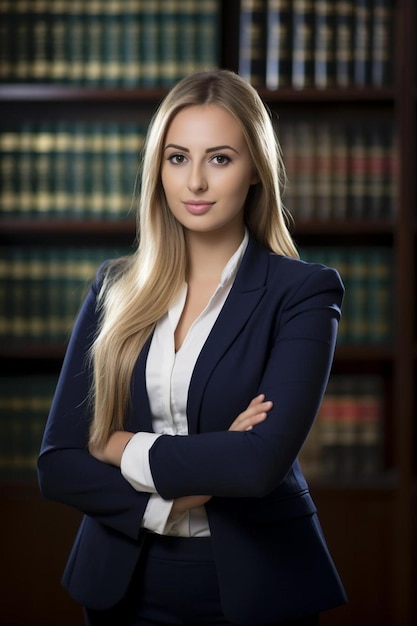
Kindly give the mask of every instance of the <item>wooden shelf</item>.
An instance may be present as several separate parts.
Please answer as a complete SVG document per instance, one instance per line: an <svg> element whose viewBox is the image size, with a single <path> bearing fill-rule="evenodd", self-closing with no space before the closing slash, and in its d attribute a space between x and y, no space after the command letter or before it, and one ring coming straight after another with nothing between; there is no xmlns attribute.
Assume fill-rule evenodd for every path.
<svg viewBox="0 0 417 626"><path fill-rule="evenodd" d="M109 220L89 218L74 219L47 217L17 218L0 218L0 238L2 234L53 233L89 233L93 232L135 234L135 220L131 218ZM374 220L370 219L322 220L315 219L311 220L299 220L295 217L295 224L292 229L296 235L355 235L359 234L374 235L392 235L395 231L396 225L394 220L388 219L380 219Z"/></svg>
<svg viewBox="0 0 417 626"><path fill-rule="evenodd" d="M95 233L135 235L135 221L130 218L121 220L119 219L109 220L97 219L58 219L60 218L15 218L0 219L0 238L6 234L10 235L27 234L38 234L42 233L49 234L88 234Z"/></svg>
<svg viewBox="0 0 417 626"><path fill-rule="evenodd" d="M159 101L167 94L168 90L164 88L125 88L76 86L60 84L0 84L0 101L24 102L31 101L54 102L63 102L110 101L145 102L154 103ZM394 103L395 91L393 87L383 87L379 88L365 87L363 88L334 88L320 89L312 88L300 89L284 88L274 91L263 88L258 90L262 98L267 102L285 102L290 103L299 102L303 103L312 102L328 103L339 102L351 102Z"/></svg>

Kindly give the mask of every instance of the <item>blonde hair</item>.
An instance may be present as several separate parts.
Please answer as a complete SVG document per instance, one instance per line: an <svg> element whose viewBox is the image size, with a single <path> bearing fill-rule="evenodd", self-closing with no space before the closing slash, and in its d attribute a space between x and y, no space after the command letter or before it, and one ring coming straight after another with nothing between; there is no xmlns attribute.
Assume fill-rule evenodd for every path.
<svg viewBox="0 0 417 626"><path fill-rule="evenodd" d="M245 219L248 230L268 249L278 254L299 257L287 227L287 217L280 198L280 183L284 175L279 145L275 135L270 115L257 92L239 76L227 70L214 70L190 75L177 84L161 103L150 124L145 145L142 169L141 197L137 214L138 248L130 257L121 258L109 264L99 296L101 324L91 350L91 356L94 374L92 387L93 419L90 431L90 442L101 447L114 431L123 429L130 398L130 386L133 370L140 351L151 334L158 320L166 313L182 285L186 275L186 250L183 228L173 216L167 204L161 182L160 171L165 138L169 127L176 114L186 106L212 104L220 106L233 115L241 127L260 181L251 187L245 205Z"/></svg>

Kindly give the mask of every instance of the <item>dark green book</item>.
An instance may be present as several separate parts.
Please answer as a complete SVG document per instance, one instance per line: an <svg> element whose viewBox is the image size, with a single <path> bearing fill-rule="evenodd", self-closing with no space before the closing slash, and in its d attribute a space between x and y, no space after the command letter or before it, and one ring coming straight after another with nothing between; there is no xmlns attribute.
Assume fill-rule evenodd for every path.
<svg viewBox="0 0 417 626"><path fill-rule="evenodd" d="M87 24L86 15L81 12L79 3L74 3L67 8L69 9L68 16L68 61L69 65L68 78L68 82L74 84L82 84L85 79L86 40Z"/></svg>
<svg viewBox="0 0 417 626"><path fill-rule="evenodd" d="M369 322L368 341L372 343L379 344L389 343L393 338L393 331L394 323L393 319L394 313L393 303L394 299L393 260L392 250L383 247L379 248L374 247L368 250L369 275L368 285L367 315Z"/></svg>
<svg viewBox="0 0 417 626"><path fill-rule="evenodd" d="M140 53L142 61L142 86L147 87L156 87L159 83L159 43L160 21L160 9L157 3L150 0L142 0L141 5L141 46Z"/></svg>
<svg viewBox="0 0 417 626"><path fill-rule="evenodd" d="M196 52L194 62L195 70L203 70L212 69L218 67L220 62L220 4L219 0L205 0L202 2L195 0L196 12L197 35L196 42ZM231 33L231 39L233 40L235 34Z"/></svg>
<svg viewBox="0 0 417 626"><path fill-rule="evenodd" d="M141 40L143 36L140 12L140 4L136 6L137 3L130 3L121 11L121 21L122 31L120 57L122 67L121 82L122 86L129 88L136 87L142 83L142 74Z"/></svg>

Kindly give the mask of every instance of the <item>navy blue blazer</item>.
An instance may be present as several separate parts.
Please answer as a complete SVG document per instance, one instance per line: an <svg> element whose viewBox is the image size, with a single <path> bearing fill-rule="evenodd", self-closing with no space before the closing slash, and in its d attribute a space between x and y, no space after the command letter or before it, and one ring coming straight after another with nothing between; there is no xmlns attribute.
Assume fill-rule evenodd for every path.
<svg viewBox="0 0 417 626"><path fill-rule="evenodd" d="M160 436L150 450L150 466L158 493L165 499L194 494L209 494L214 497L205 505L210 527L224 613L231 622L254 625L299 617L339 605L346 601L344 590L326 545L307 484L296 458L318 411L331 369L344 286L335 270L270 253L251 237L231 292L199 356L190 383L187 412L189 436ZM40 487L45 496L74 507L85 514L64 573L63 584L77 601L93 609L107 609L124 596L141 553L142 537L141 520L150 495L134 491L117 468L98 461L87 452L90 411L87 398L91 373L85 356L97 329L96 297L100 278L96 278L85 300L73 330L43 438L38 467ZM128 431L153 431L145 381L145 367L150 339L140 354L133 374L131 408L125 424ZM229 425L259 392L275 403L266 420L247 432L228 432Z"/></svg>

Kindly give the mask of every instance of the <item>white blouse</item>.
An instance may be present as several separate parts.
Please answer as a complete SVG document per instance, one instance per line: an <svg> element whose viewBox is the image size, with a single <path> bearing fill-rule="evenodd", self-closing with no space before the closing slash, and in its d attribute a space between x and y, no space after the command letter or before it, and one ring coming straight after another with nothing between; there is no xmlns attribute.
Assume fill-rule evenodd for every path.
<svg viewBox="0 0 417 626"><path fill-rule="evenodd" d="M174 333L181 316L186 301L187 285L185 284L176 301L165 316L157 323L151 343L146 366L146 382L154 433L139 432L133 436L126 447L121 459L121 471L123 476L136 490L152 493L142 521L142 526L156 533L186 537L209 536L210 532L204 506L198 507L173 520L170 516L173 501L163 500L156 491L149 464L149 451L156 439L161 435L188 435L187 409L188 389L196 361L231 289L248 242L248 235L246 231L243 241L223 270L220 281L208 304L191 326L179 351L175 351Z"/></svg>

